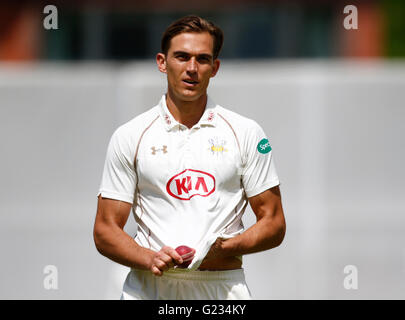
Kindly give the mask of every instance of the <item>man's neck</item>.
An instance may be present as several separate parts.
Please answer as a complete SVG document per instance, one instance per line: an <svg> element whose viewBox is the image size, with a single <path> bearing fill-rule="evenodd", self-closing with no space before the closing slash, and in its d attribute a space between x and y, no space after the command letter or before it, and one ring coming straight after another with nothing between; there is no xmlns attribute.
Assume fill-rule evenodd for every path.
<svg viewBox="0 0 405 320"><path fill-rule="evenodd" d="M168 91L166 98L166 104L170 113L171 113L175 120L189 128L193 127L197 123L198 123L203 114L204 113L207 101L207 94L202 95L201 97L194 101L185 101L178 99L172 94Z"/></svg>

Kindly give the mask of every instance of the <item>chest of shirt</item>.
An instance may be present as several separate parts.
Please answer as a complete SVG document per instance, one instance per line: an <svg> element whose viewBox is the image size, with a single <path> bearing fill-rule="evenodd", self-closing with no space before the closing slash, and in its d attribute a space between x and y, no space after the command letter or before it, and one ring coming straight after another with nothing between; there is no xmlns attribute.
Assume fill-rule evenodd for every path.
<svg viewBox="0 0 405 320"><path fill-rule="evenodd" d="M225 190L238 188L240 183L241 162L240 154L236 140L231 131L221 130L215 127L202 127L191 129L182 129L178 128L168 131L158 128L144 135L139 147L137 159L138 186L142 192L167 193L173 197L186 200L196 195L208 195L217 190Z"/></svg>

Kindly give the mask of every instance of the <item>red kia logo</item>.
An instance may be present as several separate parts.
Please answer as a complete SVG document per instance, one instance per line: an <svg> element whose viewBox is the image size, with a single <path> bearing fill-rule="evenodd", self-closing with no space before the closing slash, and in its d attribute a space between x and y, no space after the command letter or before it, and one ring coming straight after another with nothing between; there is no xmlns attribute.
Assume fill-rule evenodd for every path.
<svg viewBox="0 0 405 320"><path fill-rule="evenodd" d="M198 195L204 197L208 196L215 191L215 180L214 176L206 172L197 170L187 169L179 173L174 176L167 182L166 189L169 194L175 198L182 200L189 200L193 197Z"/></svg>

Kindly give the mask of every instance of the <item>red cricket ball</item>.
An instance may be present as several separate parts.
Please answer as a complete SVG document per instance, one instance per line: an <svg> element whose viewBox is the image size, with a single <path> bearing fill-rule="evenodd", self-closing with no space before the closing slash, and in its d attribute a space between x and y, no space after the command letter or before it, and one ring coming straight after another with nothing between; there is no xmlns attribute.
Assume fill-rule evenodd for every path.
<svg viewBox="0 0 405 320"><path fill-rule="evenodd" d="M194 257L195 251L196 250L187 246L181 245L183 246L179 246L175 249L178 254L182 257L183 261L183 263L177 266L180 268L187 268L193 259Z"/></svg>

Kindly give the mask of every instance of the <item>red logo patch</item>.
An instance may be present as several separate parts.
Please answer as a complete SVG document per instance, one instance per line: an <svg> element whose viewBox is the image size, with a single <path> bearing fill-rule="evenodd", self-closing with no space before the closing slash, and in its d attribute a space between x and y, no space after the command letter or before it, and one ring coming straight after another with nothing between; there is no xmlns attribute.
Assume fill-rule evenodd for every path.
<svg viewBox="0 0 405 320"><path fill-rule="evenodd" d="M186 169L172 177L167 183L166 188L167 192L173 197L182 200L189 200L193 197L198 195L204 197L208 196L215 191L215 184L216 184L214 176L206 172L197 170L190 169Z"/></svg>

